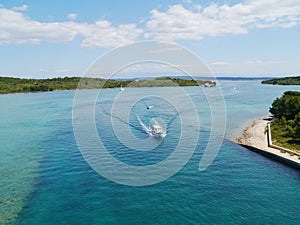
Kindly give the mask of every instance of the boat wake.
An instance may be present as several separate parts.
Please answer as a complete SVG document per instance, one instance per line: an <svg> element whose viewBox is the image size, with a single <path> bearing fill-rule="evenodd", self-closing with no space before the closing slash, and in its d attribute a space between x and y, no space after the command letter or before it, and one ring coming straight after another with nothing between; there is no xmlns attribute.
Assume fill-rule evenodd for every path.
<svg viewBox="0 0 300 225"><path fill-rule="evenodd" d="M134 120L137 122L131 121L127 121L111 113L111 108L108 103L104 102L107 103L101 106L101 111L106 115L126 125L128 125L134 129L141 132L145 133L150 136L157 138L162 138L166 137L167 133L167 128L177 118L179 114L178 112L171 114L159 112L153 112L152 108L154 108L153 105L148 105L146 106L150 109L146 111L150 114L158 114L162 116L164 118L158 117L152 117L149 122L148 126L141 120L140 116L136 113L135 112L135 116L137 120ZM167 120L164 119L166 118Z"/></svg>

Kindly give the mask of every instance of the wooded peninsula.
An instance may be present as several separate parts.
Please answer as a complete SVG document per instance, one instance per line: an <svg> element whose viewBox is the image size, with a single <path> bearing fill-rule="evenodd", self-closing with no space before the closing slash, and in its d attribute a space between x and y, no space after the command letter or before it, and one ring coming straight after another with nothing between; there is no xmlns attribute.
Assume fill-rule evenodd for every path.
<svg viewBox="0 0 300 225"><path fill-rule="evenodd" d="M265 84L282 85L300 85L300 76L294 76L296 77L292 77L276 78L268 80L265 80L260 83Z"/></svg>
<svg viewBox="0 0 300 225"><path fill-rule="evenodd" d="M60 90L88 89L110 88L131 87L164 87L187 86L201 86L212 87L216 86L216 81L200 80L196 80L166 77L159 77L154 79L144 80L120 80L112 79L92 78L72 77L41 79L27 79L8 77L0 77L0 94L16 93L37 92L42 92Z"/></svg>

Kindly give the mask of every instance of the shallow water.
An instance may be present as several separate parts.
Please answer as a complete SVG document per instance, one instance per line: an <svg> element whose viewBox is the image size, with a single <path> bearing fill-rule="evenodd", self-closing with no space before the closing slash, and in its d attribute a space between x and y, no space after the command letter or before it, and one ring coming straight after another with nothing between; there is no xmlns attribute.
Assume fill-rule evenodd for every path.
<svg viewBox="0 0 300 225"><path fill-rule="evenodd" d="M209 138L210 112L204 95L191 86L185 90L191 95L199 111L200 121L200 138L193 156L177 174L160 183L143 187L134 187L117 184L104 178L94 171L83 158L76 144L72 124L72 107L74 91L66 91L47 93L5 95L0 96L1 113L0 124L1 148L0 169L0 224L16 223L21 224L181 224L275 224L296 224L300 219L299 211L300 191L300 172L250 151L225 139L217 157L206 171L199 172L198 166ZM113 102L113 97L118 95L119 89L104 90L96 108L97 118L97 131L102 136L105 145L112 155L118 159L134 166L141 166L154 164L166 158L171 154L179 139L180 124L176 116L176 110L162 100L150 98L136 104L130 115L131 132L138 138L144 140L148 136L141 131L133 115L137 113L145 123L153 117L158 115L168 123L168 134L159 147L150 152L134 151L119 143L111 126L109 109ZM268 108L275 97L279 97L286 90L300 90L294 86L272 86L262 85L257 81L219 81L224 94L227 112L226 116L227 120L226 137L231 138L252 120L268 114ZM161 88L155 89L141 88L132 90L141 96L150 93L168 92L171 88ZM144 105L154 104L153 111L145 113ZM88 94L96 90L84 91ZM120 120L117 125L122 127ZM192 120L187 122L193 124Z"/></svg>

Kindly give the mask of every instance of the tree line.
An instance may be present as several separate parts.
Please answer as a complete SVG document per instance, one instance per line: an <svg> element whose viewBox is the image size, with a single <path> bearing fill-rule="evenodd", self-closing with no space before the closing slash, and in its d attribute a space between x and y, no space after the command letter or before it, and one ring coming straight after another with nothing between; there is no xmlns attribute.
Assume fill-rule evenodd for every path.
<svg viewBox="0 0 300 225"><path fill-rule="evenodd" d="M280 98L276 98L273 102L271 108L270 106L270 111L274 116L274 121L272 122L272 126L276 128L276 132L277 132L276 136L289 137L299 141L300 137L300 92L294 91L286 91Z"/></svg>
<svg viewBox="0 0 300 225"><path fill-rule="evenodd" d="M260 83L265 84L282 85L300 85L300 76L296 76L294 77L275 78L273 79L263 81Z"/></svg>
<svg viewBox="0 0 300 225"><path fill-rule="evenodd" d="M116 80L112 79L72 77L41 79L27 79L7 77L0 77L0 94L14 93L33 92L39 92L59 90L89 89L109 88L130 87L155 87L178 86L203 86L209 84L209 86L214 86L217 84L213 81L195 80L191 80L178 78L164 77L160 77L155 79L147 80Z"/></svg>

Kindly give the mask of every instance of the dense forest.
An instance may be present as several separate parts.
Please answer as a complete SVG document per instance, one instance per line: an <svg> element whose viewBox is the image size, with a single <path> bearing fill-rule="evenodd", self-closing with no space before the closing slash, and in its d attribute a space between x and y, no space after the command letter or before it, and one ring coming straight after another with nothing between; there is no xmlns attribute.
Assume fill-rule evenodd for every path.
<svg viewBox="0 0 300 225"><path fill-rule="evenodd" d="M295 76L297 77L292 77L276 78L272 79L263 81L260 83L265 84L282 85L300 85L300 76Z"/></svg>
<svg viewBox="0 0 300 225"><path fill-rule="evenodd" d="M45 79L26 79L7 77L0 77L0 94L14 93L33 92L38 92L60 90L85 89L113 88L126 87L154 87L177 86L214 86L217 84L213 81L193 80L182 79L180 78L162 77L157 78L150 80L116 80L110 79L92 78L70 77L59 78Z"/></svg>
<svg viewBox="0 0 300 225"><path fill-rule="evenodd" d="M270 109L270 113L274 114L274 119L271 125L273 143L276 144L293 149L300 150L300 92L292 91L286 91L283 96L274 100Z"/></svg>

